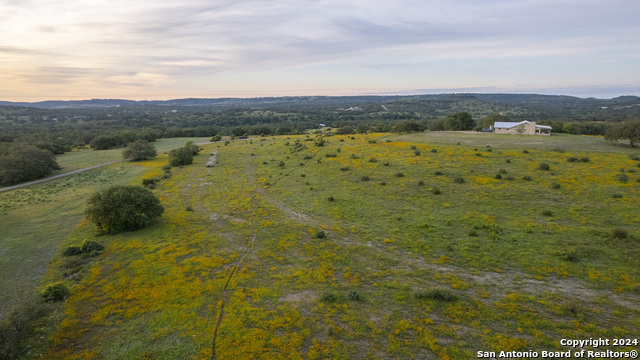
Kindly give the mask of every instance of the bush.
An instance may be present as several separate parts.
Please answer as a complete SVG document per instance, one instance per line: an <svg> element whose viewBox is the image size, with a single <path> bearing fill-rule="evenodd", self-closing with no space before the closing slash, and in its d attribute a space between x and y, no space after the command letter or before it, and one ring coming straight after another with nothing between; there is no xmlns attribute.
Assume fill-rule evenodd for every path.
<svg viewBox="0 0 640 360"><path fill-rule="evenodd" d="M185 144L184 148L189 149L192 153L192 155L196 155L199 154L200 150L201 150L199 146L197 145L192 141L187 141Z"/></svg>
<svg viewBox="0 0 640 360"><path fill-rule="evenodd" d="M95 251L99 252L104 250L105 249L104 245L101 244L95 241L89 240L85 240L82 245L81 249L83 253L89 253Z"/></svg>
<svg viewBox="0 0 640 360"><path fill-rule="evenodd" d="M40 149L35 146L27 144L0 144L0 185L4 186L8 186L43 177L49 175L52 171L60 169L53 154L47 150Z"/></svg>
<svg viewBox="0 0 640 360"><path fill-rule="evenodd" d="M422 300L427 299L443 301L448 302L454 301L458 299L457 295L448 289L436 287L423 292L419 292L414 294L415 297Z"/></svg>
<svg viewBox="0 0 640 360"><path fill-rule="evenodd" d="M439 176L443 175L443 172L441 171L436 171L435 170L434 175Z"/></svg>
<svg viewBox="0 0 640 360"><path fill-rule="evenodd" d="M542 213L543 216L553 216L553 212L550 210L543 210Z"/></svg>
<svg viewBox="0 0 640 360"><path fill-rule="evenodd" d="M416 156L420 156L421 155L421 151L419 150L415 150L414 153Z"/></svg>
<svg viewBox="0 0 640 360"><path fill-rule="evenodd" d="M383 163L383 166L390 166L390 162L388 161L387 161Z"/></svg>
<svg viewBox="0 0 640 360"><path fill-rule="evenodd" d="M582 157L578 160L580 160L580 162L590 162L590 158L588 157Z"/></svg>
<svg viewBox="0 0 640 360"><path fill-rule="evenodd" d="M68 246L63 252L63 256L67 256L66 257L70 256L74 256L82 254L82 250L80 246Z"/></svg>
<svg viewBox="0 0 640 360"><path fill-rule="evenodd" d="M156 178L147 178L142 180L142 185L146 187L149 187L155 185L158 181L158 179Z"/></svg>
<svg viewBox="0 0 640 360"><path fill-rule="evenodd" d="M321 301L328 303L333 303L337 301L337 296L331 293L330 293L322 296Z"/></svg>
<svg viewBox="0 0 640 360"><path fill-rule="evenodd" d="M546 171L550 170L550 165L548 163L542 162L538 164L538 170Z"/></svg>
<svg viewBox="0 0 640 360"><path fill-rule="evenodd" d="M161 216L164 210L159 200L151 191L140 186L129 186L114 186L100 192L95 193L89 198L88 202L89 206L85 212L87 219L93 222L97 225L100 232L112 234L124 231L135 230L147 226L151 220Z"/></svg>
<svg viewBox="0 0 640 360"><path fill-rule="evenodd" d="M192 164L193 160L193 150L185 147L174 149L169 152L169 166L175 167Z"/></svg>
<svg viewBox="0 0 640 360"><path fill-rule="evenodd" d="M615 228L617 229L612 230L611 237L614 239L619 239L619 240L628 238L628 234L626 230L619 228Z"/></svg>
<svg viewBox="0 0 640 360"><path fill-rule="evenodd" d="M560 189L561 187L562 186L558 183L552 183L552 189Z"/></svg>
<svg viewBox="0 0 640 360"><path fill-rule="evenodd" d="M350 169L350 167L348 166L343 166L345 167L342 167L341 166L340 171L349 171Z"/></svg>
<svg viewBox="0 0 640 360"><path fill-rule="evenodd" d="M373 157L369 159L368 162L372 163L376 163L379 161L374 157Z"/></svg>
<svg viewBox="0 0 640 360"><path fill-rule="evenodd" d="M621 182L625 182L629 180L629 177L624 173L619 173L616 175L616 179Z"/></svg>
<svg viewBox="0 0 640 360"><path fill-rule="evenodd" d="M65 286L63 282L58 282L51 284L47 285L41 293L41 296L47 301L62 301L66 299L70 294L69 289Z"/></svg>
<svg viewBox="0 0 640 360"><path fill-rule="evenodd" d="M460 184L465 183L465 182L464 178L463 178L459 176L453 179L454 183L456 183Z"/></svg>
<svg viewBox="0 0 640 360"><path fill-rule="evenodd" d="M523 180L528 181L532 181L532 177L528 175L524 175L526 176L523 176Z"/></svg>
<svg viewBox="0 0 640 360"><path fill-rule="evenodd" d="M406 175L402 172L397 172L395 175L395 177L400 177L398 178L403 177Z"/></svg>
<svg viewBox="0 0 640 360"><path fill-rule="evenodd" d="M370 179L370 177L366 175L363 175L360 179L360 181L369 181Z"/></svg>
<svg viewBox="0 0 640 360"><path fill-rule="evenodd" d="M326 233L325 232L321 230L321 231L316 232L315 237L315 238L320 239L324 239L326 237Z"/></svg>
<svg viewBox="0 0 640 360"><path fill-rule="evenodd" d="M155 147L152 144L145 140L137 140L134 142L129 144L129 145L123 152L123 157L125 160L134 161L144 160L155 157L157 156L157 152Z"/></svg>
<svg viewBox="0 0 640 360"><path fill-rule="evenodd" d="M495 175L495 179L499 179L498 180L502 179L502 175L498 173L498 174Z"/></svg>
<svg viewBox="0 0 640 360"><path fill-rule="evenodd" d="M222 136L220 135L214 135L210 140L210 142L217 142L222 140Z"/></svg>
<svg viewBox="0 0 640 360"><path fill-rule="evenodd" d="M441 192L440 188L436 187L433 187L431 190L434 195L442 194L441 193Z"/></svg>
<svg viewBox="0 0 640 360"><path fill-rule="evenodd" d="M423 180L420 180L418 183L419 186L424 186L424 184L425 184Z"/></svg>
<svg viewBox="0 0 640 360"><path fill-rule="evenodd" d="M432 154L433 153L437 153L437 149L431 149Z"/></svg>
<svg viewBox="0 0 640 360"><path fill-rule="evenodd" d="M362 298L358 292L354 290L353 290L349 292L348 297L350 300L355 301L362 301Z"/></svg>

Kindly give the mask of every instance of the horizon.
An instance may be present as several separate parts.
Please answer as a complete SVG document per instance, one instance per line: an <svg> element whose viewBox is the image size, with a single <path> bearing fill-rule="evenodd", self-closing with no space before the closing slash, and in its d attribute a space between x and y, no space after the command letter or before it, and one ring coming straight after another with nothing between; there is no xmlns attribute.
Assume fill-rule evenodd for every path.
<svg viewBox="0 0 640 360"><path fill-rule="evenodd" d="M162 99L192 98L310 96L340 96L472 92L545 94L603 98L631 95L640 96L640 47L633 45L640 43L640 5L634 0L593 0L577 3L573 0L510 1L492 0L479 3L470 0L421 2L413 0L400 0L396 2L348 0L322 0L306 1L274 0L267 3L255 0L202 2L198 0L179 2L142 0L133 4L120 0L108 2L89 2L33 0L29 2L0 2L0 96L7 101L36 102L56 97L62 101L93 98Z"/></svg>
<svg viewBox="0 0 640 360"><path fill-rule="evenodd" d="M624 93L607 97L587 96L580 96L562 93L523 92L460 92L456 91L448 92L444 91L442 92L404 92L351 94L341 95L311 94L289 95L282 95L276 96L272 95L252 96L228 96L200 97L190 96L158 99L160 98L122 98L118 97L108 98L92 97L68 99L52 98L45 98L41 100L26 101L24 100L9 100L0 98L0 102L15 103L26 103L33 104L45 102L67 102L90 101L103 101L107 100L116 101L125 101L144 102L182 100L193 99L197 100L218 99L249 99L272 98L316 97L394 97L417 96L444 95L482 95L486 94L505 95L530 95L553 96L567 96L582 99L611 100L616 98L629 96L640 97L640 96L628 93Z"/></svg>

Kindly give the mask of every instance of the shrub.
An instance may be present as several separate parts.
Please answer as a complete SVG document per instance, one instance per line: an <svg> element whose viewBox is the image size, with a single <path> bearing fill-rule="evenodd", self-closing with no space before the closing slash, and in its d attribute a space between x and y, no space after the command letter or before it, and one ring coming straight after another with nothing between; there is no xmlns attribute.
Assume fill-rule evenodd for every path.
<svg viewBox="0 0 640 360"><path fill-rule="evenodd" d="M63 252L63 256L73 256L82 254L82 250L80 246L68 246Z"/></svg>
<svg viewBox="0 0 640 360"><path fill-rule="evenodd" d="M419 186L424 186L424 184L425 184L423 180L420 180L418 183Z"/></svg>
<svg viewBox="0 0 640 360"><path fill-rule="evenodd" d="M186 211L191 212L195 211L194 210L192 206L187 206L186 209Z"/></svg>
<svg viewBox="0 0 640 360"><path fill-rule="evenodd" d="M543 216L553 216L553 212L550 210L543 210L542 213Z"/></svg>
<svg viewBox="0 0 640 360"><path fill-rule="evenodd" d="M387 161L383 163L383 166L388 166L391 164L389 163L391 162Z"/></svg>
<svg viewBox="0 0 640 360"><path fill-rule="evenodd" d="M328 153L324 155L326 156L324 157L331 158L336 158L338 155L335 153Z"/></svg>
<svg viewBox="0 0 640 360"><path fill-rule="evenodd" d="M184 146L184 147L192 152L192 155L195 155L199 154L201 148L192 141L187 141Z"/></svg>
<svg viewBox="0 0 640 360"><path fill-rule="evenodd" d="M504 177L504 181L505 180L509 181L514 180L514 177L511 175L506 175L508 176Z"/></svg>
<svg viewBox="0 0 640 360"><path fill-rule="evenodd" d="M368 162L373 163L377 163L378 160L374 157L373 157L369 159Z"/></svg>
<svg viewBox="0 0 640 360"><path fill-rule="evenodd" d="M437 153L437 149L431 149L432 154L433 153Z"/></svg>
<svg viewBox="0 0 640 360"><path fill-rule="evenodd" d="M333 196L329 196L328 199L328 201L333 202L335 200Z"/></svg>
<svg viewBox="0 0 640 360"><path fill-rule="evenodd" d="M617 229L612 230L611 237L614 239L619 239L619 240L628 238L628 234L626 230L619 228L615 228Z"/></svg>
<svg viewBox="0 0 640 360"><path fill-rule="evenodd" d="M580 162L590 162L590 158L588 157L581 157L580 160Z"/></svg>
<svg viewBox="0 0 640 360"><path fill-rule="evenodd" d="M528 181L532 181L532 180L531 176L527 175L525 175L524 177L523 175L523 180Z"/></svg>
<svg viewBox="0 0 640 360"><path fill-rule="evenodd" d="M123 152L123 157L125 160L134 161L144 160L155 157L157 156L157 152L155 147L152 144L145 140L137 140L134 142L129 144L127 148Z"/></svg>
<svg viewBox="0 0 640 360"><path fill-rule="evenodd" d="M395 175L395 177L403 177L406 175L402 172L397 172Z"/></svg>
<svg viewBox="0 0 640 360"><path fill-rule="evenodd" d="M331 293L329 293L322 296L321 301L328 303L333 303L337 301L337 296Z"/></svg>
<svg viewBox="0 0 640 360"><path fill-rule="evenodd" d="M0 186L10 186L18 183L43 177L60 168L53 153L47 150L41 149L35 146L27 144L8 144L0 143L0 161Z"/></svg>
<svg viewBox="0 0 640 360"><path fill-rule="evenodd" d="M81 249L83 253L89 253L93 251L95 251L99 252L104 250L105 249L104 245L101 244L95 241L89 240L85 240L82 245Z"/></svg>
<svg viewBox="0 0 640 360"><path fill-rule="evenodd" d="M522 153L527 154L529 154L529 151L525 149L525 150L522 151Z"/></svg>
<svg viewBox="0 0 640 360"><path fill-rule="evenodd" d="M435 170L434 175L438 176L443 175L443 172L441 171L436 171Z"/></svg>
<svg viewBox="0 0 640 360"><path fill-rule="evenodd" d="M341 166L340 171L349 171L350 169L350 167L348 166L343 166L345 167L342 167Z"/></svg>
<svg viewBox="0 0 640 360"><path fill-rule="evenodd" d="M507 174L507 170L502 168L501 167L498 171L498 173L503 174Z"/></svg>
<svg viewBox="0 0 640 360"><path fill-rule="evenodd" d="M353 290L349 292L348 297L350 300L355 301L362 301L362 298L358 292L354 290Z"/></svg>
<svg viewBox="0 0 640 360"><path fill-rule="evenodd" d="M620 173L616 174L616 179L621 182L625 182L628 181L629 177L624 173Z"/></svg>
<svg viewBox="0 0 640 360"><path fill-rule="evenodd" d="M175 167L192 164L193 160L193 150L185 147L174 149L169 152L169 164L171 167Z"/></svg>
<svg viewBox="0 0 640 360"><path fill-rule="evenodd" d="M561 153L564 153L565 151L565 149L557 147L555 148L554 148L551 150L557 152Z"/></svg>
<svg viewBox="0 0 640 360"><path fill-rule="evenodd" d="M380 184L381 186L385 186L388 184L384 181L381 181Z"/></svg>
<svg viewBox="0 0 640 360"><path fill-rule="evenodd" d="M457 295L448 289L436 287L423 292L419 292L414 294L415 297L421 300L427 299L443 301L450 302L454 301L458 299Z"/></svg>
<svg viewBox="0 0 640 360"><path fill-rule="evenodd" d="M561 187L562 186L558 183L552 183L552 189L560 189Z"/></svg>
<svg viewBox="0 0 640 360"><path fill-rule="evenodd" d="M619 193L614 193L613 195L612 193L612 198L617 199L619 199L623 197L623 195Z"/></svg>
<svg viewBox="0 0 640 360"><path fill-rule="evenodd" d="M495 175L495 179L502 179L502 175L498 173L498 174Z"/></svg>
<svg viewBox="0 0 640 360"><path fill-rule="evenodd" d="M506 158L505 163L511 163L511 159L507 159Z"/></svg>
<svg viewBox="0 0 640 360"><path fill-rule="evenodd" d="M366 175L364 175L359 179L364 182L365 181L369 181L370 179L370 177Z"/></svg>
<svg viewBox="0 0 640 360"><path fill-rule="evenodd" d="M577 249L569 249L562 251L561 254L560 253L562 260L570 262L578 262L579 260L579 256L576 250Z"/></svg>
<svg viewBox="0 0 640 360"><path fill-rule="evenodd" d="M410 150L415 150L418 148L414 145L413 144L410 148L412 149Z"/></svg>
<svg viewBox="0 0 640 360"><path fill-rule="evenodd" d="M156 178L147 178L142 180L142 185L146 187L149 187L156 184L158 181L158 179Z"/></svg>
<svg viewBox="0 0 640 360"><path fill-rule="evenodd" d="M326 237L326 233L325 232L321 230L321 231L316 232L315 237L315 238L320 239L324 239Z"/></svg>
<svg viewBox="0 0 640 360"><path fill-rule="evenodd" d="M477 231L475 230L471 230L468 235L468 236L473 237L477 237L478 235Z"/></svg>
<svg viewBox="0 0 640 360"><path fill-rule="evenodd" d="M548 163L542 162L538 164L538 170L546 171L550 170L550 165Z"/></svg>
<svg viewBox="0 0 640 360"><path fill-rule="evenodd" d="M62 301L66 299L70 294L69 290L63 282L58 282L56 283L48 284L41 293L41 296L47 301Z"/></svg>
<svg viewBox="0 0 640 360"><path fill-rule="evenodd" d="M433 187L431 190L431 192L435 195L441 194L441 192L440 188L436 187Z"/></svg>
<svg viewBox="0 0 640 360"><path fill-rule="evenodd" d="M417 156L421 155L421 151L420 150L416 150L415 149L414 154Z"/></svg>
<svg viewBox="0 0 640 360"><path fill-rule="evenodd" d="M461 176L457 176L459 177L455 177L453 181L455 182L453 183L457 183L460 184L465 183L464 177L463 179Z"/></svg>
<svg viewBox="0 0 640 360"><path fill-rule="evenodd" d="M219 135L214 135L210 140L210 142L217 142L222 140L222 136L218 134Z"/></svg>
<svg viewBox="0 0 640 360"><path fill-rule="evenodd" d="M87 219L95 223L101 232L113 234L119 232L138 229L147 226L151 220L161 216L164 210L158 198L149 190L139 186L114 186L100 192L95 193L89 198L88 202L89 206L85 212Z"/></svg>

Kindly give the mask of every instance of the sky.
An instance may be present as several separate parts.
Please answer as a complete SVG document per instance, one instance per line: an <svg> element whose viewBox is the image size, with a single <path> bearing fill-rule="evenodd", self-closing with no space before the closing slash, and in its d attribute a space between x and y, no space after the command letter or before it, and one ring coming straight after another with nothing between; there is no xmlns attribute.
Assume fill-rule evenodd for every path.
<svg viewBox="0 0 640 360"><path fill-rule="evenodd" d="M0 100L14 101L69 100L97 98L156 100L193 97L198 98L320 95L417 94L460 92L494 93L498 92L556 94L603 98L640 94L640 0L234 0L0 0Z"/></svg>

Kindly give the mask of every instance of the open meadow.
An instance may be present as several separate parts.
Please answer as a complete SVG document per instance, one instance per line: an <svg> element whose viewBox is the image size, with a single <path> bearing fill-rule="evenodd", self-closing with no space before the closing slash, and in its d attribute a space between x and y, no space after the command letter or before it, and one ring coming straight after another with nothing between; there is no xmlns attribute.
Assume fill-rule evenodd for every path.
<svg viewBox="0 0 640 360"><path fill-rule="evenodd" d="M206 145L191 165L164 171L167 154L148 161L118 164L44 184L0 194L0 219L3 253L20 260L0 263L3 289L22 289L14 296L3 292L1 300L15 302L32 289L52 257L40 286L63 280L72 293L64 303L55 305L57 312L25 358L70 359L413 359L418 358L469 359L479 351L567 351L559 339L636 338L640 331L640 218L640 151L596 142L584 144L585 137L488 136L448 133L438 142L432 132L406 135L282 136ZM88 194L114 183L139 184L150 177L159 179L154 192L166 208L162 217L143 230L96 237L96 226L82 218ZM61 255L66 247L80 244L88 238L107 246L93 257ZM217 152L215 167L204 166L212 152ZM620 352L638 347L610 347ZM529 146L522 139L541 143ZM34 269L25 272L25 261Z"/></svg>

